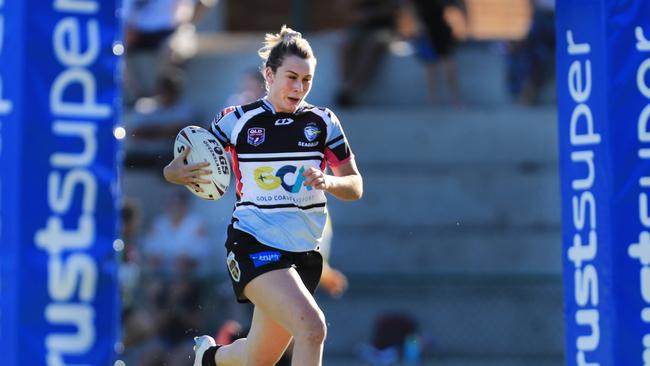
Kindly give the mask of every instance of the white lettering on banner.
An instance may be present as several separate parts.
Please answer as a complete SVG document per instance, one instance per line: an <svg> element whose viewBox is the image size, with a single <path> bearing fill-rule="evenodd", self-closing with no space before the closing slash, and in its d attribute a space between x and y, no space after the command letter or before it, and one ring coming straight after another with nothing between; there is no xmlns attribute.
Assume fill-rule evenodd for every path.
<svg viewBox="0 0 650 366"><path fill-rule="evenodd" d="M61 62L70 66L83 66L87 65L97 58L99 51L99 42L91 42L86 52L80 52L80 44L79 23L77 19L71 17L67 17L60 21L55 30L54 37L55 53ZM99 28L99 24L96 20L92 20L87 23L87 31L89 39L100 39ZM69 48L65 48L66 42L65 41L67 36Z"/></svg>
<svg viewBox="0 0 650 366"><path fill-rule="evenodd" d="M595 162L597 158L593 146L601 143L601 135L595 131L594 118L589 101L592 90L592 64L590 58L591 47L589 43L576 43L572 30L567 30L566 37L568 45L566 51L569 56L574 58L569 67L567 74L567 87L573 103L569 127L570 158L576 175L571 182L571 188L574 193L572 199L573 243L566 253L567 257L574 265L574 301L578 308L574 316L575 324L584 330L575 341L577 351L575 358L579 366L600 366L598 362L590 361L589 353L596 351L600 343L598 272L593 262L598 253L598 248L596 198L592 192L597 174Z"/></svg>
<svg viewBox="0 0 650 366"><path fill-rule="evenodd" d="M646 304L640 314L641 321L650 325L650 278L650 230L650 215L647 188L650 188L650 176L640 177L639 183L640 191L638 199L639 218L642 228L636 243L632 243L628 248L628 255L632 258L638 260L641 266L640 273L640 292L641 298ZM636 81L637 88L640 94L647 99L645 106L640 110L637 126L637 137L641 147L638 152L638 157L643 160L650 160L650 131L648 131L648 122L650 118L650 88L646 80L650 79L650 54L647 59L641 62L637 70ZM644 35L642 27L635 27L636 48L637 52L650 52L650 41ZM643 347L643 351L640 356L646 366L650 365L650 332L646 332L644 336L639 341Z"/></svg>
<svg viewBox="0 0 650 366"><path fill-rule="evenodd" d="M64 352L59 353L49 353L47 356L47 365L66 365L60 353L75 353L79 349L88 349L92 347L92 342L96 337L96 332L93 325L95 316L92 307L66 304L66 305L54 303L47 306L45 310L45 318L52 323L62 324L76 328L76 333L72 334L63 334L48 336L46 340L46 347L49 349L58 349Z"/></svg>
<svg viewBox="0 0 650 366"><path fill-rule="evenodd" d="M91 351L97 339L95 324L96 313L93 306L98 288L98 263L86 251L94 245L96 238L96 207L98 195L97 178L90 169L97 158L98 144L98 122L113 115L109 104L99 104L96 77L89 68L97 61L101 47L101 34L100 23L95 18L88 19L87 14L95 14L99 9L99 2L95 0L55 0L52 7L60 13L67 13L55 25L52 35L52 44L55 57L64 68L55 78L50 89L50 109L54 118L51 122L53 138L68 142L74 140L74 144L53 144L57 146L82 146L76 150L54 151L49 160L51 169L48 175L47 194L50 212L43 228L37 231L34 238L36 246L48 255L47 267L49 303L44 310L45 319L54 329L46 336L45 343L47 351L44 362L49 366L64 366L66 355L80 356ZM67 88L74 88L81 91L77 100L71 100ZM84 23L74 14L83 14ZM82 205L74 204L80 200Z"/></svg>
<svg viewBox="0 0 650 366"><path fill-rule="evenodd" d="M92 14L96 13L99 9L99 2L91 0L55 0L54 4L54 8L58 11L63 12Z"/></svg>
<svg viewBox="0 0 650 366"><path fill-rule="evenodd" d="M59 153L53 154L50 160L52 165L68 168L76 166L85 166L90 164L93 160L96 154L97 147L96 138L96 126L90 122L82 123L84 124L61 121L55 121L53 125L53 129L56 134L62 136L75 136L82 137L84 149L81 154Z"/></svg>
<svg viewBox="0 0 650 366"><path fill-rule="evenodd" d="M78 68L74 68L65 71L57 77L51 90L50 97L50 103L52 110L55 114L71 117L100 118L105 118L111 116L112 111L109 105L98 105L95 100L97 95L95 78L91 72L87 70ZM79 102L71 102L63 101L63 96L66 88L78 83L82 87L83 93L83 101Z"/></svg>

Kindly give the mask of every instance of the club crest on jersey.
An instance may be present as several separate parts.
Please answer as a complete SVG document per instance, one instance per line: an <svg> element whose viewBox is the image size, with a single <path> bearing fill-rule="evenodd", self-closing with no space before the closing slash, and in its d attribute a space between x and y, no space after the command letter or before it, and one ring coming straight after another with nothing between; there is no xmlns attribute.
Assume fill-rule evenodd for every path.
<svg viewBox="0 0 650 366"><path fill-rule="evenodd" d="M241 272L237 261L235 258L235 254L231 251L229 253L227 257L227 266L230 274L234 281L239 282L240 280Z"/></svg>
<svg viewBox="0 0 650 366"><path fill-rule="evenodd" d="M303 147L314 147L318 145L320 141L315 141L318 137L321 132L316 123L310 121L304 129L304 134L308 142L298 141L298 146Z"/></svg>
<svg viewBox="0 0 650 366"><path fill-rule="evenodd" d="M308 123L304 130L304 134L307 139L309 142L313 142L318 136L321 132L320 130L314 122L309 122L311 123Z"/></svg>
<svg viewBox="0 0 650 366"><path fill-rule="evenodd" d="M250 128L248 129L247 140L248 144L255 146L258 146L262 144L265 140L265 129L263 128Z"/></svg>

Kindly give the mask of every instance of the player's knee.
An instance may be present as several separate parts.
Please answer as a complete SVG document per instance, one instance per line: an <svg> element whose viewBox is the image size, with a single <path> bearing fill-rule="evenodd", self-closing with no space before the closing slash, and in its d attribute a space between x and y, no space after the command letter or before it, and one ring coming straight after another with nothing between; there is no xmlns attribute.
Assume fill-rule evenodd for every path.
<svg viewBox="0 0 650 366"><path fill-rule="evenodd" d="M307 342L314 344L320 344L324 342L327 332L327 327L324 315L320 309L316 309L313 311L300 316L301 324L299 331L294 335L296 338L300 338Z"/></svg>
<svg viewBox="0 0 650 366"><path fill-rule="evenodd" d="M306 340L311 343L316 344L323 344L327 334L327 326L324 321L316 324L307 332L306 336Z"/></svg>

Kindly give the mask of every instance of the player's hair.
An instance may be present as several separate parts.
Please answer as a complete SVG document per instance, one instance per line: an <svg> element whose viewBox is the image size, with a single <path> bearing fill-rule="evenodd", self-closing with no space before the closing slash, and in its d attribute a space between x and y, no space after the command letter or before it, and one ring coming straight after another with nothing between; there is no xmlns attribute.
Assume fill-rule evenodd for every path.
<svg viewBox="0 0 650 366"><path fill-rule="evenodd" d="M258 50L258 54L263 60L263 67L270 67L274 73L282 64L286 55L294 55L304 59L312 59L316 60L309 42L303 37L301 33L293 30L285 25L283 25L279 33L274 34L268 33L265 35L264 46Z"/></svg>

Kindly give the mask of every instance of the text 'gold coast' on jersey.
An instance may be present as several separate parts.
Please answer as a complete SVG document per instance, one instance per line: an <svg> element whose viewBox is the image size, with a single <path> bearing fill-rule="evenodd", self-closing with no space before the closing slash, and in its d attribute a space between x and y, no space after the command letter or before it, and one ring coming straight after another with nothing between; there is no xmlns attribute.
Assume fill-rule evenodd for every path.
<svg viewBox="0 0 650 366"><path fill-rule="evenodd" d="M301 251L314 250L321 238L326 219L326 197L324 192L304 185L303 172L312 167L323 170L329 165L336 166L349 161L353 156L338 118L328 109L302 103L295 113L276 112L268 100L262 99L250 104L225 108L212 122L210 129L220 142L230 150L236 179L237 201L233 217L233 227L253 235L263 244L290 251Z"/></svg>

